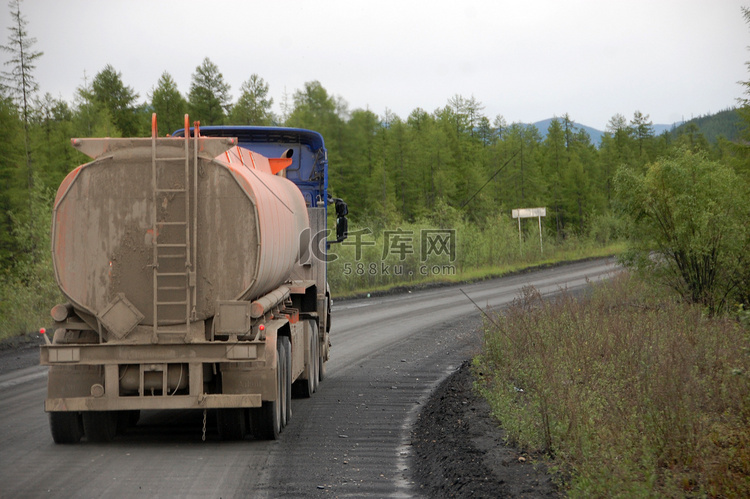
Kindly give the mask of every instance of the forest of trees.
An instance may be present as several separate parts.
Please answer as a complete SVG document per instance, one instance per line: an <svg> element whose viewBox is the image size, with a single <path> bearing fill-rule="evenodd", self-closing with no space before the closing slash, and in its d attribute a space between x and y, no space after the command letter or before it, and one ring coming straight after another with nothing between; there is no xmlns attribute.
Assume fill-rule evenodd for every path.
<svg viewBox="0 0 750 499"><path fill-rule="evenodd" d="M189 91L183 95L170 74L164 73L145 100L123 81L122 75L109 64L78 89L74 103L55 98L50 93L28 92L23 106L8 84L0 95L5 153L0 160L2 218L0 222L0 262L5 270L18 261L25 244L13 238L13 226L34 222L33 198L42 198L47 204L66 173L87 159L69 146L71 136L148 136L151 112L156 112L162 132L182 128L184 113L206 125L275 125L308 128L322 133L329 151L330 183L333 194L348 201L353 221L380 226L444 215L463 216L478 224L514 208L547 206L547 228L558 238L600 231L612 212L612 178L621 164L639 168L681 147L704 151L709 157L740 164L744 159L733 144L721 138L712 144L694 127L686 127L681 135L655 135L648 115L637 112L631 119L616 114L609 122L600 148L593 145L587 133L575 126L567 114L552 121L544 139L535 127L518 123L507 124L501 115L491 119L483 114L483 105L472 97L452 96L443 107L430 112L416 107L405 119L387 111L382 115L363 109L350 110L343 98L332 95L315 80L295 92L284 117L273 114L268 84L254 73L241 85L239 98L232 103L230 87L215 64L206 58L195 69Z"/></svg>
<svg viewBox="0 0 750 499"><path fill-rule="evenodd" d="M157 113L161 134L182 128L184 113L206 125L272 125L308 128L322 133L329 152L330 184L333 194L349 202L351 222L377 230L404 222L426 221L443 226L459 219L483 228L514 208L547 206L545 229L551 238L588 237L606 240L617 236L622 224L618 217L613 181L619 167L643 173L647 165L681 151L699 153L730 168L745 180L750 170L746 146L721 138L709 142L697 126L681 127L677 133L655 134L648 114L637 112L630 118L617 114L611 118L599 148L568 114L553 120L544 138L535 127L516 123L508 124L502 116L486 117L483 104L472 97L457 95L448 98L444 107L432 110L416 108L407 116L400 117L387 110L381 115L366 109L351 109L342 97L330 94L319 81L309 81L281 105L282 115L273 114L268 84L256 73L240 84L236 101L219 68L207 57L196 66L189 89L180 89L171 75L165 71L146 96L138 95L118 70L108 64L91 78L85 76L72 103L53 96L55 89L39 89L34 78L35 62L44 55L36 50L18 1L11 2L12 25L4 51L8 55L0 89L0 141L4 145L0 164L0 276L26 279L27 270L48 260L49 249L41 243L49 229L49 214L55 191L67 172L88 159L69 146L70 137L149 136L151 112Z"/></svg>

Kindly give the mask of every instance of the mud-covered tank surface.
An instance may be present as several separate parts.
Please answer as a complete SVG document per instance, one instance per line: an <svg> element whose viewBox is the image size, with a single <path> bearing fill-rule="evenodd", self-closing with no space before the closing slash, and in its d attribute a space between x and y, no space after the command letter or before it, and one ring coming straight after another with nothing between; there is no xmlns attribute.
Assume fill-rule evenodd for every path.
<svg viewBox="0 0 750 499"><path fill-rule="evenodd" d="M59 188L53 216L53 263L60 288L73 305L96 316L121 292L144 316L142 324L153 325L153 247L155 239L161 244L184 241L184 226L166 225L158 221L185 219L185 192L159 192L153 202L151 148L147 145L134 145L82 166L72 172ZM191 240L196 233L193 259L196 276L196 312L198 320L213 316L216 300L254 298L277 287L287 279L299 255L298 235L309 225L304 200L298 189L289 180L240 165L230 165L219 157L215 160L208 157L199 157L197 186L197 232L192 232L193 206L188 217ZM159 188L184 189L184 162L182 168L158 167L157 172ZM160 272L184 272L185 260L178 258L160 260ZM168 142L161 150L164 155L179 155L182 142L174 139L174 147ZM179 253L181 249L159 247L160 256L175 251ZM156 235L152 223L152 210L157 210ZM191 190L194 182L191 172L189 182ZM189 201L193 204L192 192Z"/></svg>

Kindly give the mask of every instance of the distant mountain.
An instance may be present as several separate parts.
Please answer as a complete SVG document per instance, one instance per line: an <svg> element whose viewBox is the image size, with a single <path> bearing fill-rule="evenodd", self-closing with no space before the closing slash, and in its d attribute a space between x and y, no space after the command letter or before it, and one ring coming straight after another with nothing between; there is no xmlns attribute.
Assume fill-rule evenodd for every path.
<svg viewBox="0 0 750 499"><path fill-rule="evenodd" d="M671 124L656 124L652 125L655 137L665 133L670 133L674 137L686 132L689 127L697 127L697 132L703 134L709 143L716 143L720 135L729 140L737 140L742 130L746 127L738 113L737 109L728 109L712 115L703 116L684 122L678 122ZM576 128L585 130L590 137L592 144L600 147L602 138L605 132L589 126L573 122ZM538 129L542 138L546 138L548 128L553 120L558 118L551 118L531 124Z"/></svg>
<svg viewBox="0 0 750 499"><path fill-rule="evenodd" d="M573 122L573 124L576 128L585 130L590 137L591 143L597 146L597 147L601 145L602 138L605 132L589 126ZM652 125L655 135L659 135L664 132L671 132L682 123L675 123L673 124L658 124ZM559 118L552 118L540 121L531 124L538 129L543 139L546 138L548 128L553 120Z"/></svg>
<svg viewBox="0 0 750 499"><path fill-rule="evenodd" d="M589 135L593 144L599 146L604 132L591 127L573 122L573 125L577 128L585 130ZM552 121L560 118L551 118L533 123L532 125L536 127L541 134L542 138L546 138L547 131Z"/></svg>
<svg viewBox="0 0 750 499"><path fill-rule="evenodd" d="M690 128L697 127L697 131L702 134L712 144L717 142L719 135L731 141L737 140L742 132L747 126L741 118L737 109L727 109L714 114L695 118L681 124L670 131L674 138L685 132Z"/></svg>
<svg viewBox="0 0 750 499"><path fill-rule="evenodd" d="M653 125L654 130L654 134L657 136L665 132L671 132L684 123L685 122L676 122L672 124L667 125L665 124L661 124Z"/></svg>

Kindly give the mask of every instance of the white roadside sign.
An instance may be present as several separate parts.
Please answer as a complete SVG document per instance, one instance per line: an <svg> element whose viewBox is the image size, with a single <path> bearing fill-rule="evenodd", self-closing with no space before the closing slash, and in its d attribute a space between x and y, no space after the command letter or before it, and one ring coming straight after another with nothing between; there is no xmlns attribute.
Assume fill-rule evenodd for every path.
<svg viewBox="0 0 750 499"><path fill-rule="evenodd" d="M512 209L512 218L525 218L542 217L546 217L546 210L545 206L540 208Z"/></svg>
<svg viewBox="0 0 750 499"><path fill-rule="evenodd" d="M521 218L538 218L539 224L540 252L543 253L541 217L546 217L546 207L540 207L538 208L534 208L512 209L512 218L518 219L519 237L519 242L522 252L523 250L523 241L521 229Z"/></svg>

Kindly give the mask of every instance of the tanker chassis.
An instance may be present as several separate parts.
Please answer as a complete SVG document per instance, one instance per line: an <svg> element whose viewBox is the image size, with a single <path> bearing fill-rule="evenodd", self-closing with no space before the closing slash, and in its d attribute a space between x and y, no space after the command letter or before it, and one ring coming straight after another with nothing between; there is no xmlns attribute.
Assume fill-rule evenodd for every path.
<svg viewBox="0 0 750 499"><path fill-rule="evenodd" d="M203 439L206 433L206 411L216 410L218 435L225 440L243 439L248 433L263 439L276 439L291 416L291 395L310 397L323 379L329 352L331 298L326 279L327 189L327 155L321 135L308 130L267 127L188 127L167 137L158 137L154 115L151 138L97 139L72 139L73 146L94 159L70 172L57 191L52 220L52 252L56 280L67 301L50 311L55 323L53 339L41 348L41 364L49 366L48 389L45 405L54 442L107 441L138 420L141 410L180 409L203 410ZM346 227L346 205L337 199L337 241L344 240Z"/></svg>

